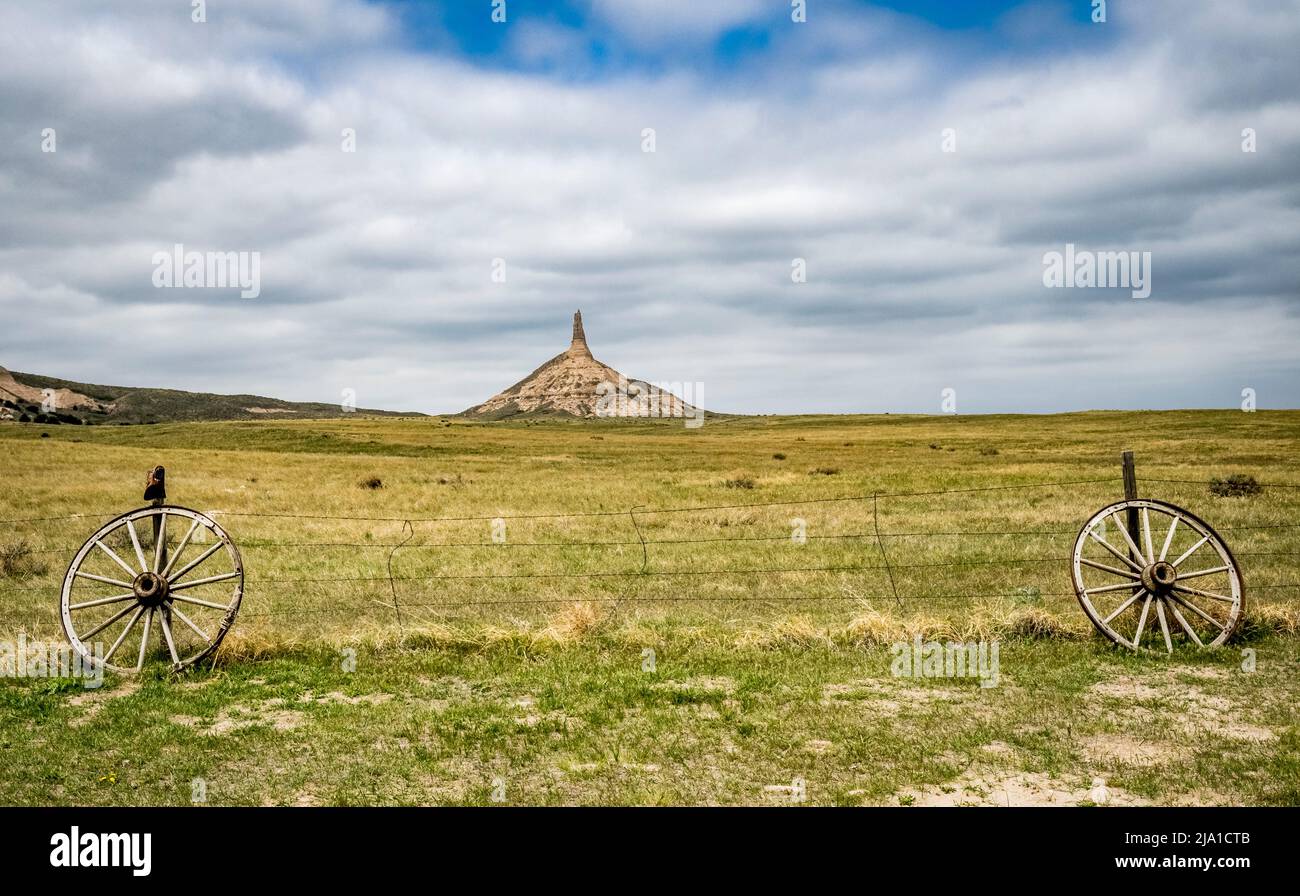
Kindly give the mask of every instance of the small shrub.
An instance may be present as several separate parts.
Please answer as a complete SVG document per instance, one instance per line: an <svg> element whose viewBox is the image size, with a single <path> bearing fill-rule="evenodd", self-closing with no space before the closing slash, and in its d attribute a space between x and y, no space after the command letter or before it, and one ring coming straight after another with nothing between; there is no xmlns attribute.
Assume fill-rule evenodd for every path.
<svg viewBox="0 0 1300 896"><path fill-rule="evenodd" d="M46 574L49 570L48 564L38 559L30 546L24 539L10 544L0 545L0 571L6 578L26 578L40 576Z"/></svg>
<svg viewBox="0 0 1300 896"><path fill-rule="evenodd" d="M755 482L752 478L746 477L737 477L739 478L727 479L724 483L725 487L729 489L751 489L755 488Z"/></svg>
<svg viewBox="0 0 1300 896"><path fill-rule="evenodd" d="M383 488L383 483L381 478L374 476L362 479L358 484L360 488L371 490L375 490Z"/></svg>
<svg viewBox="0 0 1300 896"><path fill-rule="evenodd" d="M774 460L782 461L786 459L786 454L778 452L771 455Z"/></svg>
<svg viewBox="0 0 1300 896"><path fill-rule="evenodd" d="M40 438L45 439L49 438L50 437L48 432L43 432L40 434Z"/></svg>
<svg viewBox="0 0 1300 896"><path fill-rule="evenodd" d="M840 472L840 468L826 467L819 467L810 471L810 475L825 475L827 476L836 475Z"/></svg>
<svg viewBox="0 0 1300 896"><path fill-rule="evenodd" d="M981 448L979 453L983 456L995 456L999 455L999 450L996 448Z"/></svg>
<svg viewBox="0 0 1300 896"><path fill-rule="evenodd" d="M936 443L930 443L928 447L932 450L940 450L941 446Z"/></svg>
<svg viewBox="0 0 1300 896"><path fill-rule="evenodd" d="M1222 479L1215 476L1211 481L1209 487L1211 493L1216 496L1223 497L1246 497L1259 494L1263 489L1253 476L1242 474L1234 474Z"/></svg>
<svg viewBox="0 0 1300 896"><path fill-rule="evenodd" d="M1024 586L1015 589L1013 593L1013 600L1016 604L1025 605L1036 605L1041 603L1041 589L1036 586Z"/></svg>

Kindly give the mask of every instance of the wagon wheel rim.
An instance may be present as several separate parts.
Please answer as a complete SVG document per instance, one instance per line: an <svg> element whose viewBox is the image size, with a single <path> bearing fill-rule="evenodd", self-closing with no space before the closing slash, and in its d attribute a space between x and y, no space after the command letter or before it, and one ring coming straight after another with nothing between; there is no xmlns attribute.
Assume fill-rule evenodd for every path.
<svg viewBox="0 0 1300 896"><path fill-rule="evenodd" d="M233 623L243 598L244 574L240 552L226 531L213 518L188 508L160 505L131 511L105 524L84 543L69 565L60 595L60 619L68 641L88 664L123 673L139 673L153 656L163 656L174 671L192 666L215 652Z"/></svg>
<svg viewBox="0 0 1300 896"><path fill-rule="evenodd" d="M1240 568L1227 545L1214 529L1195 515L1175 505L1155 500L1126 500L1103 508L1084 524L1075 541L1072 563L1073 584L1080 604L1095 627L1111 641L1134 650L1173 653L1176 646L1217 647L1229 641L1239 625L1244 611L1244 592ZM1127 530L1130 513L1136 517L1137 538Z"/></svg>

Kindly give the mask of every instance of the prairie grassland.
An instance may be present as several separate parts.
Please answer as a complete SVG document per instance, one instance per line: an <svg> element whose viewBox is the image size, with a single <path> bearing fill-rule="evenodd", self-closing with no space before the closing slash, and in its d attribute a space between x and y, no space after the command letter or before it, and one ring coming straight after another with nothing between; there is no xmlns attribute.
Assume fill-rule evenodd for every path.
<svg viewBox="0 0 1300 896"><path fill-rule="evenodd" d="M690 431L678 421L479 423L437 418L280 421L123 427L0 427L7 472L0 518L34 521L0 524L0 547L20 557L0 580L0 639L60 639L58 587L71 554L103 521L139 505L145 469L165 464L170 502L212 513L239 543L248 577L242 611L216 662L172 680L159 653L147 674L90 693L64 681L4 683L0 803L189 803L191 778L204 779L212 802L492 802L562 803L791 802L804 780L808 803L1087 801L1093 777L1104 777L1116 801L1299 802L1295 679L1300 490L1266 488L1258 496L1218 498L1197 482L1241 472L1266 483L1300 483L1300 412L1183 411L1022 417L787 417L720 419ZM1071 592L1067 560L1074 535L1088 515L1121 497L1119 451L1136 450L1141 494L1183 505L1221 530L1243 567L1251 623L1230 649L1165 658L1127 656L1094 637ZM931 640L1002 639L1003 685L892 678L888 645L915 634ZM103 758L98 775L75 762L84 748ZM1257 653L1258 671L1243 672L1243 649ZM340 669L344 649L355 651L356 672Z"/></svg>

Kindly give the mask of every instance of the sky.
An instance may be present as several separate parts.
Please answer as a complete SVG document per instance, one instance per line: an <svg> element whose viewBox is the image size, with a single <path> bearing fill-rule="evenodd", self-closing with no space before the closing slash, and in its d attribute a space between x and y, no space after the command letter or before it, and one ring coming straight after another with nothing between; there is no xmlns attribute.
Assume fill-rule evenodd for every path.
<svg viewBox="0 0 1300 896"><path fill-rule="evenodd" d="M958 2L806 0L802 22L790 0L504 0L481 0L374 2L358 0L183 0L0 2L0 366L86 382L262 395L402 410L453 413L485 400L567 347L574 310L580 309L595 357L640 380L699 384L700 406L734 413L1033 413L1105 408L1240 407L1247 389L1262 410L1300 404L1300 0L1110 0L1100 22L1092 0ZM179 244L192 253L256 252L261 288L254 298L211 283L160 289L158 259ZM1073 253L1126 252L1149 260L1149 297L1127 288L1045 286L1047 258Z"/></svg>

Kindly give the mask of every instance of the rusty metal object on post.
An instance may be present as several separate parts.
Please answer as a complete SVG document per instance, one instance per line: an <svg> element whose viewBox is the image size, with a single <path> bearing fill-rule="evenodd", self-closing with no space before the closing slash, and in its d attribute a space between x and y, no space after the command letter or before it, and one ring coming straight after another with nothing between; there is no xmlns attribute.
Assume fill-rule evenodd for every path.
<svg viewBox="0 0 1300 896"><path fill-rule="evenodd" d="M158 465L148 471L146 478L146 485L143 500L160 503L166 500L165 471L164 466Z"/></svg>

